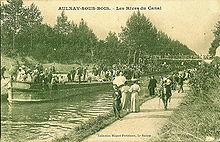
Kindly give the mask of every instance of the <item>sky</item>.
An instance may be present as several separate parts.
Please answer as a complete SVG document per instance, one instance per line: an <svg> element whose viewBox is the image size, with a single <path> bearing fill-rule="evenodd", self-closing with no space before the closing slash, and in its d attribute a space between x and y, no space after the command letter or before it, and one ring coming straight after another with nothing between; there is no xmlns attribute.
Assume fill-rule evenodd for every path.
<svg viewBox="0 0 220 142"><path fill-rule="evenodd" d="M215 29L215 25L220 19L220 0L147 0L143 1L137 0L124 0L120 1L116 0L112 1L98 0L86 0L82 1L78 0L37 0L33 1L29 0L25 0L23 4L27 6L33 3L38 6L44 18L43 23L46 23L52 26L56 23L56 18L62 11L57 9L60 7L108 7L112 10L65 10L65 14L67 15L69 20L73 21L74 23L79 24L82 17L86 21L88 25L93 31L99 39L105 39L109 31L118 33L121 32L121 27L126 25L127 20L135 10L116 10L116 7L145 7L152 6L161 7L161 10L141 10L140 12L150 19L151 22L160 30L168 34L172 39L176 39L185 44L192 50L199 54L207 54L210 47L210 44L214 38L212 31Z"/></svg>

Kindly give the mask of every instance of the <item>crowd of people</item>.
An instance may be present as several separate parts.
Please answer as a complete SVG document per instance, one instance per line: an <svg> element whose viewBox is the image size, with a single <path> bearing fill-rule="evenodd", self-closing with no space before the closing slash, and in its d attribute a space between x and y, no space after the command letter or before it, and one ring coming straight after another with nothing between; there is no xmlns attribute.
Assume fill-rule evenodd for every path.
<svg viewBox="0 0 220 142"><path fill-rule="evenodd" d="M144 70L147 74L162 73L168 72L179 71L183 70L187 68L195 68L200 66L201 65L201 61L195 61L197 60L189 61L191 60L186 61L178 60L146 60L142 66Z"/></svg>
<svg viewBox="0 0 220 142"><path fill-rule="evenodd" d="M23 65L19 66L17 66L11 65L11 68L9 69L9 73L12 80L23 82L27 82L42 83L46 83L44 84L51 82L53 78L56 78L51 74L55 73L55 68L56 67L52 66L48 68L44 68L41 64L38 64L32 67Z"/></svg>
<svg viewBox="0 0 220 142"><path fill-rule="evenodd" d="M164 86L169 85L169 89L170 88L173 90L177 90L177 85L178 87L178 93L183 92L183 81L188 79L188 78L192 76L192 71L194 70L185 70L181 72L175 72L170 75L166 76L168 77L163 77L161 76L159 81L158 81L153 77L155 76L151 76L148 87L149 91L151 96L154 96L158 90L155 90L157 86L157 83L160 87L160 88Z"/></svg>
<svg viewBox="0 0 220 142"><path fill-rule="evenodd" d="M88 65L84 66L74 67L66 74L62 74L58 73L53 65L49 68L45 68L40 64L38 64L33 67L22 65L18 67L12 65L9 71L12 79L18 81L30 82L55 85L56 84L63 84L67 83L76 82L81 83L82 81L87 82L98 81L102 82L107 81L112 81L114 90L113 96L113 108L116 119L121 119L120 112L122 110L129 112L139 112L140 110L139 94L141 90L138 82L141 76L146 75L150 76L147 88L150 96L159 96L162 100L164 105L164 109L167 110L168 101L170 101L172 94L172 90L176 90L180 93L184 92L183 87L184 81L193 76L193 72L200 66L201 66L201 62L193 60L184 61L178 60L174 61L164 60L141 60L143 61L136 65L132 64L116 64L109 66L102 64L98 64L91 66ZM165 76L161 76L160 79L157 79L152 75L160 73L166 74L168 72L172 74ZM3 66L1 69L1 79L5 79L4 73L7 69ZM219 69L219 63L213 67L216 69L216 73L220 76ZM114 84L114 80L117 83L116 78L121 79L123 83L118 84Z"/></svg>
<svg viewBox="0 0 220 142"><path fill-rule="evenodd" d="M141 73L140 67L139 67L135 65L129 65L115 64L111 66L107 66L102 64L100 65L94 65L91 67L87 65L86 67L81 67L83 66L76 68L74 66L72 70L68 72L67 76L68 82L78 81L79 83L82 81L89 81L87 82L96 81L101 81L99 82L108 81L112 81L114 77L119 75L120 72L123 72L124 76L126 76L127 79L135 78L139 78L142 72Z"/></svg>
<svg viewBox="0 0 220 142"><path fill-rule="evenodd" d="M48 68L44 68L41 64L38 64L32 67L21 65L19 66L11 65L9 72L11 79L15 81L26 82L41 83L45 84L49 83L53 84L54 83L60 83L62 84L70 82L76 82L80 83L84 81L84 82L101 81L99 82L108 81L112 81L114 77L119 75L120 72L123 72L124 76L128 79L135 78L139 78L143 72L141 70L139 66L133 65L125 65L117 64L110 66L102 65L104 64L98 65L93 65L92 67L88 65L86 66L73 67L67 74L56 71L55 67L56 66L52 65ZM7 67L2 67L1 72L1 78L5 80L4 74L7 69L5 68Z"/></svg>
<svg viewBox="0 0 220 142"><path fill-rule="evenodd" d="M42 84L53 84L51 85L70 83L74 82L76 83L98 81L102 82L107 81L112 81L114 90L113 97L113 108L115 115L115 117L120 119L120 113L121 109L130 112L139 112L140 110L139 98L140 86L137 84L141 76L146 75L150 76L148 86L149 95L154 96L158 95L162 100L164 104L164 108L166 111L168 101L172 95L172 90L177 90L179 93L184 91L183 88L183 82L194 74L191 73L195 70L184 70L184 69L193 67L195 68L201 65L201 63L197 61L177 61L147 60L141 62L137 65L131 64L116 64L109 66L102 64L90 66L89 65L83 66L74 67L66 74L62 74L56 71L56 69L54 65L48 68L44 68L41 64L38 64L33 67L22 65L18 67L12 65L9 71L12 79L18 81L39 83ZM161 76L158 80L151 74L165 73L167 72L173 72L169 75L164 77ZM123 83L119 85L114 83L117 77L121 78L123 81ZM7 70L4 66L1 70L1 78L5 78L3 73ZM133 83L129 85L128 81ZM178 72L183 69L184 71Z"/></svg>
<svg viewBox="0 0 220 142"><path fill-rule="evenodd" d="M101 81L110 81L122 71L124 75L127 79L136 78L140 77L143 74L152 74L164 72L170 72L174 70L182 70L186 68L194 67L199 65L198 61L181 61L175 60L177 61L163 60L150 60L146 59L142 59L138 64L120 64L120 63L112 65L98 64L92 66L90 65L75 67L74 67L70 70L65 72L69 72L65 75L60 75L56 77L54 78L56 78L62 82L70 82L79 81L77 82L86 81L90 81L90 82L94 80ZM36 82L38 83L45 80L42 77L49 76L49 79L45 79L51 81L51 74L56 74L55 66L53 64L52 66L48 68L43 68L42 64L38 64L32 67L25 65L12 65L10 71L12 75L14 80L21 81ZM5 66L1 71L2 75L6 70Z"/></svg>
<svg viewBox="0 0 220 142"><path fill-rule="evenodd" d="M87 82L96 81L112 81L116 75L117 77L121 71L125 77L129 80L133 78L138 78L144 74L149 75L147 74L152 74L169 72L183 70L186 68L190 68L201 65L196 61L168 61L149 61L151 60L136 64L138 65L130 64L116 64L109 66L103 64L97 65L91 66L93 67L88 66L88 65L84 67L82 66L77 68L73 67L73 69L67 73L68 82L77 81L79 82L84 81L89 81Z"/></svg>
<svg viewBox="0 0 220 142"><path fill-rule="evenodd" d="M153 77L155 76L150 76L149 82L148 85L149 95L152 96L159 96L162 100L164 105L164 109L167 110L168 101L172 100L171 99L172 94L172 90L177 90L179 94L184 92L183 87L183 82L193 76L193 72L197 69L189 69L181 72L174 72L173 74L162 77L161 75L159 82ZM113 95L113 108L115 116L117 119L121 119L120 112L122 110L129 112L139 112L140 110L140 105L139 101L140 93L141 89L138 83L139 79L131 79L132 85L129 86L127 81L125 79L124 83L120 85L114 84L114 80L113 82L113 86L114 90ZM121 72L120 74L122 76L123 76Z"/></svg>
<svg viewBox="0 0 220 142"><path fill-rule="evenodd" d="M25 82L29 82L45 84L63 84L73 82L79 82L77 83L85 82L100 81L98 82L109 81L113 81L114 77L118 76L121 71L126 78L126 79L130 80L133 78L140 78L144 74L148 75L151 74L155 74L163 72L169 72L175 70L180 70L189 66L194 66L199 62L186 62L182 63L181 61L172 62L166 61L159 61L147 60L136 65L132 64L116 64L108 66L104 64L98 64L91 66L88 65L84 66L74 67L66 74L61 73L57 72L54 65L52 65L48 68L44 68L40 63L36 65L31 67L26 65L18 65L20 66L11 65L11 68L9 69L10 75L13 80ZM4 66L1 70L1 78L5 78L3 73L7 70Z"/></svg>
<svg viewBox="0 0 220 142"><path fill-rule="evenodd" d="M153 96L158 95L162 100L164 105L164 109L167 110L168 100L170 101L171 99L172 94L172 90L176 91L179 93L183 93L184 91L183 87L184 81L189 79L189 78L193 76L193 72L197 69L196 68L194 69L185 70L181 72L174 72L173 74L163 77L161 76L158 82L153 76L150 79L148 86L150 96Z"/></svg>

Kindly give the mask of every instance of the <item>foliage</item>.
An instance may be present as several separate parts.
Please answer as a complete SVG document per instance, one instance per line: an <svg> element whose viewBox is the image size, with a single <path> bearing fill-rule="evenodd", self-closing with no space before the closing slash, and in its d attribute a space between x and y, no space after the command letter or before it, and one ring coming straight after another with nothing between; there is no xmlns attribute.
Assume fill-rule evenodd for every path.
<svg viewBox="0 0 220 142"><path fill-rule="evenodd" d="M37 25L41 24L43 18L42 18L40 10L33 4L27 7L23 6L23 4L22 0L7 0L7 4L4 4L1 8L1 12L2 30L1 37L3 42L2 45L3 51L9 52L9 55L13 55L13 51L18 51L21 53L29 53L33 46L33 30Z"/></svg>
<svg viewBox="0 0 220 142"><path fill-rule="evenodd" d="M216 139L220 139L220 120L219 122L220 117L219 113L220 105L219 101L220 97L219 95L220 91L219 84L220 84L220 80L215 73L217 69L209 65L205 65L193 74L195 75L190 79L191 90L188 94L184 99L179 108L175 110L168 123L162 128L162 132L160 134L160 139L157 141L205 141L206 137L210 136Z"/></svg>
<svg viewBox="0 0 220 142"><path fill-rule="evenodd" d="M99 40L83 19L82 18L78 25L73 22L75 21L70 21L63 10L57 18L56 24L52 27L46 24L42 24L43 17L38 7L33 4L29 6L24 6L22 0L8 0L1 8L1 18L2 24L1 28L2 48L3 53L12 56L18 55L21 56L32 56L40 61L44 61L64 63L82 62L87 63L99 63L114 64L119 62L122 63L137 63L138 59L146 55L184 54L191 55L195 53L188 49L187 46L179 42L168 37L165 33L158 31L148 18L139 12L134 12L127 21L126 25L119 34L119 37L116 33L110 32L109 33L105 40Z"/></svg>
<svg viewBox="0 0 220 142"><path fill-rule="evenodd" d="M149 18L146 18L143 13L142 15L139 10L137 13L135 11L133 14L127 21L126 25L127 26L122 28L122 32L120 34L120 38L122 41L122 43L126 48L129 52L133 52L133 63L134 63L143 55L166 55L170 54L171 55L182 54L191 55L195 54L195 53L188 49L187 46L179 42L180 41L173 40L164 33L160 31L157 30L155 26L151 23Z"/></svg>
<svg viewBox="0 0 220 142"><path fill-rule="evenodd" d="M217 47L218 49L220 45L220 21L218 21L215 27L217 28L213 31L214 36L214 40L212 41L211 46L209 49L209 54L213 56L216 54Z"/></svg>

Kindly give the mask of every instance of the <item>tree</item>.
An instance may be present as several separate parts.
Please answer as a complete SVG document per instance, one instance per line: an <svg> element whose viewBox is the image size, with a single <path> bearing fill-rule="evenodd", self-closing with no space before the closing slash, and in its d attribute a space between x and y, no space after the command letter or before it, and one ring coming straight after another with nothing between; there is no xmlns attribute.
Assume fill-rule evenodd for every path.
<svg viewBox="0 0 220 142"><path fill-rule="evenodd" d="M90 60L92 61L95 55L94 54L95 46L96 48L98 40L96 36L90 28L88 27L86 22L82 19L81 20L79 24L78 30L78 34L79 40L78 38L78 43L77 43L79 48L78 51L79 54L78 54L81 58L85 58L82 60Z"/></svg>
<svg viewBox="0 0 220 142"><path fill-rule="evenodd" d="M63 10L61 13L61 14L62 15L57 17L57 22L55 26L54 25L54 29L60 38L60 45L62 49L64 43L63 41L65 40L65 37L71 32L70 28L71 30L71 25L69 20L68 22L68 18L65 14Z"/></svg>
<svg viewBox="0 0 220 142"><path fill-rule="evenodd" d="M3 24L2 25L6 31L6 32L10 33L7 35L11 37L7 39L10 39L12 44L12 49L16 49L15 48L16 37L22 28L23 25L22 21L24 17L23 16L24 9L23 5L23 1L21 0L6 0L7 4L3 4L1 11L1 20ZM4 46L9 46L7 45L6 45ZM5 38L4 40L6 40Z"/></svg>
<svg viewBox="0 0 220 142"><path fill-rule="evenodd" d="M46 24L39 24L41 25L36 25L32 30L32 31L34 34L33 43L34 45L32 51L34 51L30 53L30 55L41 61L43 60L47 60L51 62L56 61L58 61L57 48L58 50L60 46L59 39L56 34L52 27Z"/></svg>
<svg viewBox="0 0 220 142"><path fill-rule="evenodd" d="M24 16L23 14L24 18L23 18L24 20L23 21L25 26L24 29L29 35L30 33L30 49L34 48L33 47L33 28L38 25L40 25L43 19L43 16L42 18L41 13L37 6L36 6L32 3L30 6L24 9ZM29 37L28 35L27 37Z"/></svg>
<svg viewBox="0 0 220 142"><path fill-rule="evenodd" d="M211 46L209 49L209 54L213 56L216 54L217 47L218 49L220 45L220 21L218 21L215 27L216 28L213 32L214 36L214 40L212 41Z"/></svg>
<svg viewBox="0 0 220 142"><path fill-rule="evenodd" d="M126 27L124 27L123 26L122 31L120 34L120 39L121 39L123 44L128 47L129 53L133 50L133 63L136 63L137 60L141 54L141 53L145 52L149 52L153 49L156 38L157 32L156 28L153 26L149 19L148 19L142 14L138 11L137 14L135 11L133 14L127 21L126 23Z"/></svg>
<svg viewBox="0 0 220 142"><path fill-rule="evenodd" d="M52 27L42 23L43 18L38 7L33 4L24 8L22 0L7 0L7 4L4 4L1 8L1 37L2 41L1 44L4 50L12 52L14 50L15 53L24 53L23 55L33 56L35 58L41 61L48 61L53 62L53 61L66 63L71 62L102 62L109 63L126 62L130 64L132 60L135 65L143 55L171 54L179 53L184 54L191 54L192 52L187 47L187 46L176 40L172 40L169 36L162 32L157 30L155 26L151 23L149 19L139 12L134 12L127 21L125 27L122 27L122 30L118 37L116 33L110 32L109 33L105 40L99 40L84 20L83 17L78 25L73 22L68 20L68 19L63 10L57 18L56 24ZM213 46L220 43L217 39L213 44ZM219 36L217 30L214 34Z"/></svg>
<svg viewBox="0 0 220 142"><path fill-rule="evenodd" d="M4 41L2 45L3 49L10 48L12 49L10 50L6 50L11 52L16 51L20 51L16 53L24 53L26 54L29 50L33 48L33 32L34 26L41 24L43 18L42 18L40 10L33 4L32 4L28 7L24 7L23 5L23 1L21 0L7 0L7 3L5 4L1 7L1 11L2 31L3 31L1 35L2 36L2 40ZM30 40L30 45L29 43Z"/></svg>
<svg viewBox="0 0 220 142"><path fill-rule="evenodd" d="M123 55L123 53L120 48L120 43L118 38L116 34L116 33L109 32L105 40L105 45L103 49L102 48L103 53L103 57L102 58L112 63L114 62L118 62L118 61Z"/></svg>
<svg viewBox="0 0 220 142"><path fill-rule="evenodd" d="M122 46L128 50L128 63L130 63L130 57L133 53L133 64L137 63L138 59L142 57L144 55L175 55L180 53L181 54L191 54L189 55L195 54L194 52L190 50L187 46L176 40L172 40L168 35L162 32L157 30L155 26L150 22L151 21L138 11L139 12L134 12L131 17L127 20L126 27L122 27L122 31L120 34L120 39L122 42Z"/></svg>

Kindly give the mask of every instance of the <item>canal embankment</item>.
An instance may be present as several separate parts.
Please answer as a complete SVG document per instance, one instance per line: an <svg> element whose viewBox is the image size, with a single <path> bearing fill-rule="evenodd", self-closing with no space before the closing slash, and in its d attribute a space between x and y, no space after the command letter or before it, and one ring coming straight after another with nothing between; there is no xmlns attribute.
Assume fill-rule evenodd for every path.
<svg viewBox="0 0 220 142"><path fill-rule="evenodd" d="M162 128L158 141L162 142L165 141L211 141L215 142L220 141L220 87L220 79L214 70L208 66L207 67L203 67L196 72L195 71L195 76L190 79L190 85L191 89L187 96L186 96L181 104L178 109L174 111L173 115L169 119L168 123Z"/></svg>
<svg viewBox="0 0 220 142"><path fill-rule="evenodd" d="M181 102L186 93L178 93L177 91L173 92L172 99L168 106L168 110L166 112L164 109L163 105L162 100L158 97L153 98L145 102L141 105L141 111L137 113L131 113L125 116L121 121L119 120L108 126L104 129L84 139L84 142L102 142L106 141L107 142L112 141L110 142L119 141L126 141L126 142L130 141L134 142L135 141L143 141L143 142L156 140L159 137L157 133L159 132L163 125L167 123L168 119L173 112L178 106ZM189 89L187 85L185 85L183 89L188 90Z"/></svg>

